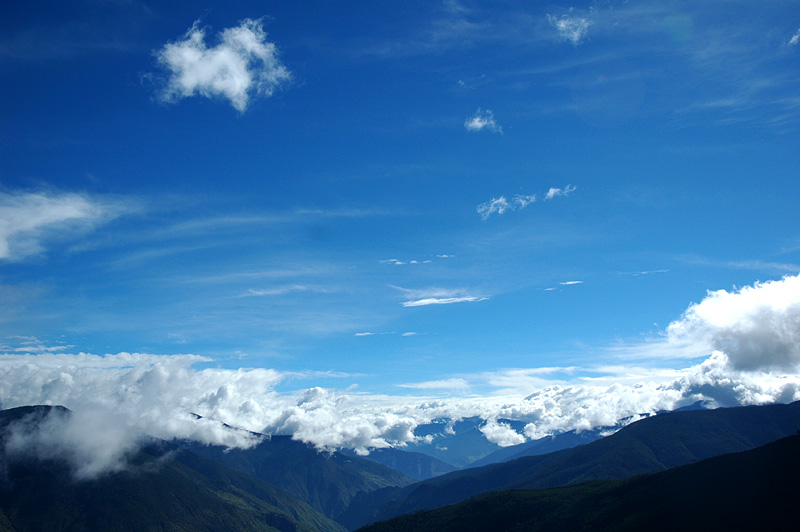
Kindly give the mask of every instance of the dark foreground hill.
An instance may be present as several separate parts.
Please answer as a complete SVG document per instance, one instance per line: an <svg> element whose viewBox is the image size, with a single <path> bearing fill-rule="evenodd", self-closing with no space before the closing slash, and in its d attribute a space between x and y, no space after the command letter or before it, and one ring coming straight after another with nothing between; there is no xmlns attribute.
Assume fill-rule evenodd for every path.
<svg viewBox="0 0 800 532"><path fill-rule="evenodd" d="M797 530L800 522L800 436L792 436L749 451L724 455L666 471L637 477L624 481L594 481L574 486L535 491L509 491L479 496L457 505L403 516L362 528L359 532L517 532L528 531L547 532L662 531L767 530L776 532Z"/></svg>
<svg viewBox="0 0 800 532"><path fill-rule="evenodd" d="M9 429L20 427L14 423L25 422L29 431L48 416L69 416L67 409L39 406L0 411L0 532L107 532L111 531L218 532L234 530L241 532L342 532L342 527L288 493L262 480L247 476L172 445L154 440L129 459L129 467L120 472L106 474L91 480L75 480L69 467L63 459L44 459L29 454L7 453L5 444Z"/></svg>
<svg viewBox="0 0 800 532"><path fill-rule="evenodd" d="M665 413L638 421L607 437L585 445L544 455L527 457L499 464L459 471L401 488L389 488L357 496L344 514L336 519L352 530L370 523L421 510L431 509L460 502L482 493L515 489L536 489L570 485L596 479L624 479L635 475L662 470L719 455L752 449L795 433L800 426L800 401L787 405L755 406Z"/></svg>

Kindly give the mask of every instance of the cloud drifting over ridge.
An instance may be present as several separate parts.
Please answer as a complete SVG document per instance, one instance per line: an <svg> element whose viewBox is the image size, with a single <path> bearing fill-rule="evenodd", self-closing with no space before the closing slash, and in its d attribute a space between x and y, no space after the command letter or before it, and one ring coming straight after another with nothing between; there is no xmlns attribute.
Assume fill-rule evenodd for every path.
<svg viewBox="0 0 800 532"><path fill-rule="evenodd" d="M60 440L42 434L29 441L47 452L76 456L75 470L89 476L124 466L124 459L144 432L160 438L188 438L208 443L244 447L255 443L247 433L227 428L223 423L259 432L287 434L322 448L348 447L360 450L400 445L416 440L415 427L436 419L478 416L487 421L483 428L485 437L503 446L561 431L609 426L626 417L672 409L702 400L717 407L800 400L800 313L800 275L729 291L711 291L703 301L689 306L686 312L668 327L662 340L667 351L671 339L697 344L693 351L705 353L703 360L683 368L657 369L638 366L598 368L542 368L469 376L456 376L404 386L417 391L446 390L463 392L478 384L493 386L496 392L481 396L372 395L315 387L291 393L276 392L276 386L291 376L269 369L197 369L193 366L210 360L192 355L121 354L101 356L85 354L0 354L0 408L31 404L60 404L100 421L105 435L103 453L97 453L95 431L79 430L82 417L76 417L77 427L61 427L69 433ZM525 422L524 433L514 432L504 418Z"/></svg>
<svg viewBox="0 0 800 532"><path fill-rule="evenodd" d="M199 21L195 22L182 38L166 45L156 53L157 61L171 72L168 81L160 96L167 103L197 94L207 97L221 96L229 100L235 109L241 112L246 111L251 95L271 96L275 90L291 79L291 73L279 60L276 46L268 41L260 20L244 19L237 27L225 29L219 36L219 44L210 48L205 44L205 29L199 27Z"/></svg>

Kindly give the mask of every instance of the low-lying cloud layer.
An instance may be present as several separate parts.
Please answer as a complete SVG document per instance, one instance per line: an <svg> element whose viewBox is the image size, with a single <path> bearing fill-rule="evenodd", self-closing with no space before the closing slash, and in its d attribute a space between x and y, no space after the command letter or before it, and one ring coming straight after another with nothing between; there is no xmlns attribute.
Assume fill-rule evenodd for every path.
<svg viewBox="0 0 800 532"><path fill-rule="evenodd" d="M682 344L695 343L698 350L706 349L704 359L681 369L628 367L640 377L614 380L627 368L554 368L507 371L493 375L449 377L430 385L404 385L404 389L428 390L445 386L462 396L439 398L416 395L371 395L315 387L295 393L278 393L275 386L291 376L269 369L196 369L209 359L190 355L162 356L124 353L102 356L83 354L0 354L0 407L35 404L61 404L76 412L64 426L47 425L37 434L18 433L9 445L22 448L25 444L47 456L71 456L78 476L88 477L124 466L124 459L145 433L160 438L187 438L220 445L247 447L255 442L251 435L222 424L273 434L288 434L322 448L379 448L416 441L415 427L436 419L478 416L487 421L482 430L488 440L506 446L560 431L610 426L626 417L679 407L701 401L716 407L800 400L800 275L733 290L711 292L668 327L661 341L666 350L677 337ZM470 386L480 380L495 387L496 392L479 397L468 393ZM523 433L514 431L503 419L525 422ZM527 382L513 387L514 375ZM586 377L590 372L603 377Z"/></svg>

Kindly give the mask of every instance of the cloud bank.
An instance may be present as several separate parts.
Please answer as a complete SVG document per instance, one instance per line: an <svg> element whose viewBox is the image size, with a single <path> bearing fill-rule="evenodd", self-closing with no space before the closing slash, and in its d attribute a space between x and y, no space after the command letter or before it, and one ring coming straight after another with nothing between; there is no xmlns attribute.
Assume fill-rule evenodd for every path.
<svg viewBox="0 0 800 532"><path fill-rule="evenodd" d="M219 43L212 47L207 47L205 30L197 20L181 39L166 45L155 53L158 62L169 71L169 77L160 95L162 101L171 102L196 95L225 98L240 112L245 111L252 95L267 97L291 79L291 73L279 60L276 46L267 40L260 20L244 19L239 26L226 29L219 34Z"/></svg>
<svg viewBox="0 0 800 532"><path fill-rule="evenodd" d="M486 420L482 430L487 439L504 446L562 431L610 426L627 417L673 409L700 401L716 407L800 400L800 275L732 290L712 291L700 302L691 306L665 330L661 348L669 350L674 340L693 345L693 352L704 352L702 359L682 368L656 368L635 360L634 365L600 368L541 368L508 370L492 374L448 376L439 380L404 385L417 393L446 390L459 394L478 385L496 390L479 396L473 393L460 396L375 395L315 387L295 392L277 392L276 386L292 377L271 369L243 369L197 368L211 360L191 355L121 354L100 356L85 354L0 354L0 407L35 404L62 404L77 413L69 420L56 421L39 435L23 434L12 443L19 448L27 444L45 454L71 456L77 473L86 477L124 467L126 457L145 433L162 438L187 438L221 445L247 447L255 442L249 434L222 424L273 434L287 434L322 448L348 447L361 451L419 441L414 432L417 426L439 419L459 419L476 416ZM523 421L525 430L517 432L502 420ZM86 430L89 418L100 429Z"/></svg>

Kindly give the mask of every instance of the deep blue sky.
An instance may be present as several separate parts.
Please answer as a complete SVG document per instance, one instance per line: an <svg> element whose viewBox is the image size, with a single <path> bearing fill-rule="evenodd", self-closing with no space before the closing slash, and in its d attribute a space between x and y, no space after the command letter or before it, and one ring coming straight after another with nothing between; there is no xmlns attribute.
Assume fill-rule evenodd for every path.
<svg viewBox="0 0 800 532"><path fill-rule="evenodd" d="M487 393L500 387L486 374L555 366L559 380L627 372L619 367L684 369L711 353L648 352L643 346L664 343L666 327L711 290L748 286L800 273L800 13L796 2L262 2L85 2L7 2L0 10L0 342L7 352L197 354L224 368L269 368L294 375L287 388L319 385L391 394L422 387L427 393ZM185 41L193 24L207 56L183 68L246 84L232 93L199 84L181 93L165 52ZM224 31L244 27L267 60L230 46L222 53ZM232 64L239 60L253 85L236 78Z"/></svg>

